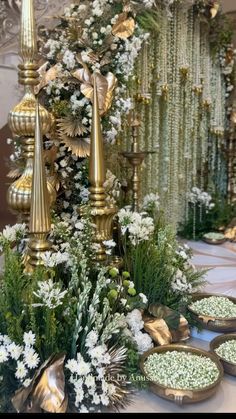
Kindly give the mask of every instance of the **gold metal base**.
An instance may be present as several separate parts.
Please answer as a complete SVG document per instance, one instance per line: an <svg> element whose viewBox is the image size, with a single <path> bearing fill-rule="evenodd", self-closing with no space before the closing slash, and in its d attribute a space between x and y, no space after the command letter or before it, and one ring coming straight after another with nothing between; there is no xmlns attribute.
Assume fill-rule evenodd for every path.
<svg viewBox="0 0 236 419"><path fill-rule="evenodd" d="M107 262L106 248L103 242L112 239L112 230L113 218L117 211L117 207L105 207L103 208L93 208L91 213L92 215L93 221L96 226L96 230L94 239L94 243L98 244L99 248L96 252L96 261L101 262Z"/></svg>
<svg viewBox="0 0 236 419"><path fill-rule="evenodd" d="M51 245L47 240L47 235L38 233L40 234L34 234L32 238L31 237L28 245L28 249L27 258L25 261L25 272L28 273L32 273L36 267L44 265L42 260L41 257L45 252L50 250L51 246Z"/></svg>

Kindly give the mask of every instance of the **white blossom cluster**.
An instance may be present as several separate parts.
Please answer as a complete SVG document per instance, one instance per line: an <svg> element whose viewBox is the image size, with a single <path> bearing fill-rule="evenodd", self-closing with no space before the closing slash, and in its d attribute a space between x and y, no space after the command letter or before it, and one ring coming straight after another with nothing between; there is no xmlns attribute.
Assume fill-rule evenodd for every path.
<svg viewBox="0 0 236 419"><path fill-rule="evenodd" d="M214 208L215 204L212 202L212 198L211 195L204 191L196 187L193 187L190 193L187 194L188 200L191 203L197 205L203 205L205 208L210 210L210 209Z"/></svg>
<svg viewBox="0 0 236 419"><path fill-rule="evenodd" d="M160 207L160 198L158 194L154 193L150 193L144 197L143 202L142 209L145 211L158 211Z"/></svg>
<svg viewBox="0 0 236 419"><path fill-rule="evenodd" d="M77 353L76 359L69 359L66 364L66 368L70 371L70 375L69 382L73 385L75 396L75 405L80 413L83 413L94 410L95 406L103 405L104 406L108 406L110 402L110 398L116 391L115 385L106 378L106 368L109 364L111 359L108 348L105 344L98 344L99 337L96 331L93 330L88 333L85 343L87 350L86 362L81 353Z"/></svg>
<svg viewBox="0 0 236 419"><path fill-rule="evenodd" d="M144 368L148 378L153 381L164 386L176 389L182 389L189 390L202 389L214 383L219 378L219 370L216 364L211 359L204 356L201 356L190 353L178 351L168 351L163 353L155 353L149 356L144 364Z"/></svg>
<svg viewBox="0 0 236 419"><path fill-rule="evenodd" d="M153 343L151 338L147 333L143 333L142 330L144 326L144 324L140 310L136 309L133 310L133 311L129 313L126 317L126 321L132 333L132 338L136 344L138 349L138 352L141 354L145 352L153 347Z"/></svg>
<svg viewBox="0 0 236 419"><path fill-rule="evenodd" d="M154 232L154 223L152 218L147 216L145 213L141 213L133 212L130 209L124 208L119 211L118 216L119 222L121 227L121 231L123 235L127 232L131 243L135 246L143 241L148 241L152 236Z"/></svg>
<svg viewBox="0 0 236 419"><path fill-rule="evenodd" d="M14 364L15 376L17 380L27 388L31 382L30 375L34 370L34 369L38 367L40 360L39 356L35 350L34 346L36 338L32 331L24 333L23 339L24 345L18 345L14 342L6 335L0 335L0 364L8 362L14 362Z"/></svg>
<svg viewBox="0 0 236 419"><path fill-rule="evenodd" d="M171 282L171 289L172 289L174 293L181 294L187 294L192 292L192 286L187 279L184 273L184 272L179 269L177 269Z"/></svg>
<svg viewBox="0 0 236 419"><path fill-rule="evenodd" d="M179 246L177 250L176 249L176 254L185 261L186 261L191 258L191 252L189 246L186 244L182 245L184 246L180 245Z"/></svg>
<svg viewBox="0 0 236 419"><path fill-rule="evenodd" d="M212 316L218 318L236 318L236 304L235 304L230 300L226 297L216 296L213 296L209 297L203 298L192 303L190 307L193 311L199 314L208 316Z"/></svg>
<svg viewBox="0 0 236 419"><path fill-rule="evenodd" d="M24 223L22 224L16 224L12 226L8 225L4 228L2 233L1 235L2 237L0 238L9 242L13 243L17 240L19 240L25 236L26 232L26 224Z"/></svg>
<svg viewBox="0 0 236 419"><path fill-rule="evenodd" d="M217 348L215 350L218 356L227 361L231 363L236 365L236 339L233 339L226 341L223 343Z"/></svg>
<svg viewBox="0 0 236 419"><path fill-rule="evenodd" d="M62 291L60 285L59 287L58 283L53 283L52 279L51 278L45 281L39 281L37 285L38 285L38 290L33 292L33 294L42 302L34 303L33 306L36 307L47 307L50 309L54 309L59 306L63 304L63 300L68 291L66 290Z"/></svg>

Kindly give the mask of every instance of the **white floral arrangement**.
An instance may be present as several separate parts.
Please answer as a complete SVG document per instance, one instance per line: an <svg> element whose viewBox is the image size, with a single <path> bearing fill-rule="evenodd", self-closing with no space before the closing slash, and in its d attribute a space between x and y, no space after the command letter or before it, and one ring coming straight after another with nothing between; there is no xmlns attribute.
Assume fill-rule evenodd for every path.
<svg viewBox="0 0 236 419"><path fill-rule="evenodd" d="M93 267L93 275L97 272L96 280L93 284L90 277L91 267L89 262L95 253L91 241L93 224L86 218L78 220L77 216L61 222L55 215L51 236L52 250L45 253L42 259L44 265L32 276L26 277L23 271L21 243L26 231L25 225L7 226L0 236L5 262L3 270L4 281L1 285L0 302L1 309L0 346L0 386L6 386L7 390L0 392L0 406L7 405L10 410L11 395L17 390L31 394L35 388L35 373L40 381L43 373L42 368L46 368L53 354L65 353L65 365L60 366L64 371L66 386L64 392L69 385L69 399L75 411L83 413L99 409L103 406L124 406L129 392L127 379L117 383L117 374L124 374L129 349L134 353L138 353L138 342L126 338L131 333L125 316L136 307L145 308L148 300L144 294L137 294L128 272L119 273L117 268ZM14 310L20 311L16 317ZM9 389L8 376L11 377ZM21 412L26 406L21 405ZM7 303L10 298L11 304Z"/></svg>
<svg viewBox="0 0 236 419"><path fill-rule="evenodd" d="M154 232L154 223L153 218L149 217L146 213L140 213L131 211L129 208L122 208L118 213L118 218L121 229L122 235L128 234L130 241L134 246L144 241L149 241L152 236Z"/></svg>
<svg viewBox="0 0 236 419"><path fill-rule="evenodd" d="M216 354L221 358L226 361L236 365L236 339L232 339L227 341L226 341L218 346L215 350Z"/></svg>
<svg viewBox="0 0 236 419"><path fill-rule="evenodd" d="M203 389L216 382L219 376L219 370L215 362L208 358L207 357L179 351L168 351L164 353L156 353L149 355L144 364L144 369L148 379L163 386L175 389L194 390L198 390Z"/></svg>
<svg viewBox="0 0 236 419"><path fill-rule="evenodd" d="M144 329L144 324L140 310L136 309L133 310L133 311L129 313L126 317L126 321L128 325L131 332L131 333L127 335L132 337L138 348L138 353L142 354L153 347L153 343L151 337L146 333L142 332L143 327Z"/></svg>
<svg viewBox="0 0 236 419"><path fill-rule="evenodd" d="M212 202L212 196L208 193L196 187L191 188L191 192L187 194L188 199L189 203L196 205L201 205L205 207L205 209L210 210L214 208L215 206L214 202Z"/></svg>
<svg viewBox="0 0 236 419"><path fill-rule="evenodd" d="M200 315L211 316L217 318L235 318L236 316L236 304L233 303L230 299L226 297L216 296L209 296L211 297L203 298L192 303L191 302L190 308L196 313Z"/></svg>
<svg viewBox="0 0 236 419"><path fill-rule="evenodd" d="M142 209L145 211L153 213L154 211L154 213L160 210L160 198L158 194L156 193L150 193L145 196L143 200Z"/></svg>

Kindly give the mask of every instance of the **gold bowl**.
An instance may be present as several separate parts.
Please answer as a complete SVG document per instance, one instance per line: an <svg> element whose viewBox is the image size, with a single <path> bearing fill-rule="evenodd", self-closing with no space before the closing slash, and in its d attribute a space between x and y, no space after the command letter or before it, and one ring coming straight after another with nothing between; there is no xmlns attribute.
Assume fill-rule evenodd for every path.
<svg viewBox="0 0 236 419"><path fill-rule="evenodd" d="M217 336L217 337L213 339L210 343L210 349L220 360L223 366L225 372L233 376L236 376L236 364L233 363L228 361L220 356L216 353L216 349L223 343L230 340L236 340L236 334L225 334L223 335Z"/></svg>
<svg viewBox="0 0 236 419"><path fill-rule="evenodd" d="M217 318L213 316L209 316L198 313L191 309L189 304L188 308L195 320L199 322L202 326L205 329L221 333L234 332L236 332L236 317L228 318ZM227 298L235 304L236 304L236 298L229 296L220 294L200 293L194 293L196 294L192 294L192 300L193 302L204 298L208 298L212 296L225 297Z"/></svg>
<svg viewBox="0 0 236 419"><path fill-rule="evenodd" d="M151 391L157 395L165 399L172 401L179 405L199 402L208 398L214 395L218 388L222 379L224 373L223 368L218 358L215 354L206 351L201 349L190 346L178 344L173 344L169 345L165 345L154 348L144 353L141 358L140 363L140 368L143 374L149 382L149 386ZM219 376L215 382L208 386L201 389L196 389L192 390L188 389L178 389L165 386L162 385L157 382L151 381L148 377L145 371L144 366L145 362L149 356L155 353L162 353L169 351L174 351L185 352L209 358L215 363L219 371Z"/></svg>
<svg viewBox="0 0 236 419"><path fill-rule="evenodd" d="M214 245L218 245L222 244L226 242L226 238L218 239L211 239L203 236L202 239L202 240L208 244Z"/></svg>

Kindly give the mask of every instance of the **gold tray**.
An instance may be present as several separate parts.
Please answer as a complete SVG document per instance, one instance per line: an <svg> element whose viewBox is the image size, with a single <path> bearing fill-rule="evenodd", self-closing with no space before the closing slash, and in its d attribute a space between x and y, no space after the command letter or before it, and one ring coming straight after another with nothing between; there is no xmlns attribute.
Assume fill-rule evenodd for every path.
<svg viewBox="0 0 236 419"><path fill-rule="evenodd" d="M228 318L218 318L211 316L202 315L198 313L191 309L189 304L188 309L192 314L195 319L196 320L201 324L204 329L210 330L212 331L225 333L230 332L236 332L236 317ZM220 294L200 293L194 293L196 294L192 294L192 298L193 302L199 300L213 296L224 297L228 298L230 300L235 304L236 304L236 298L229 296Z"/></svg>
<svg viewBox="0 0 236 419"><path fill-rule="evenodd" d="M162 398L167 399L174 402L179 405L199 402L208 398L214 395L218 388L222 379L224 373L223 368L218 358L212 353L190 346L178 344L172 344L170 345L165 345L151 349L143 354L140 361L140 368L143 374L149 381L149 386L151 391ZM156 382L150 381L144 369L144 364L146 360L151 354L156 353L162 353L169 351L175 351L186 352L207 357L214 361L218 368L219 372L219 376L217 380L212 384L202 389L193 390L175 389L168 387L162 385Z"/></svg>
<svg viewBox="0 0 236 419"><path fill-rule="evenodd" d="M233 376L236 376L236 364L230 362L219 356L215 351L221 344L227 341L232 340L236 340L236 334L224 334L226 335L222 335L218 336L211 341L210 344L210 349L220 360L223 366L225 372Z"/></svg>

